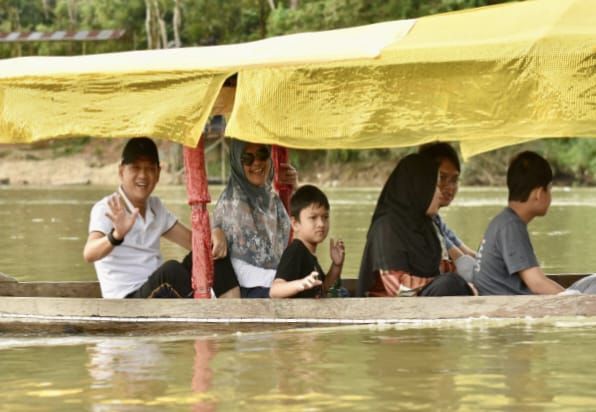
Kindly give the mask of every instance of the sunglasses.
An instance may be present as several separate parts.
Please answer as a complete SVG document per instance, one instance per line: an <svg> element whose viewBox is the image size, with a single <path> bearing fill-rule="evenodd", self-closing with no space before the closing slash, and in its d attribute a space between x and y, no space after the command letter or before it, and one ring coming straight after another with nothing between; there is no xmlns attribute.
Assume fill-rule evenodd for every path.
<svg viewBox="0 0 596 412"><path fill-rule="evenodd" d="M270 156L270 150L266 147L259 147L255 153L245 152L241 154L240 160L243 165L247 166L251 166L255 160L263 161L268 160Z"/></svg>

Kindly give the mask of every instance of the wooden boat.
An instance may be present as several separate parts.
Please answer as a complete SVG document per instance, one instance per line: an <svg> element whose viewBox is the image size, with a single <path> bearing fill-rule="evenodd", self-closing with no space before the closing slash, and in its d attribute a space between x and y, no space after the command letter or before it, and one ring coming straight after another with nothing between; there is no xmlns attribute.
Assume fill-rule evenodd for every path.
<svg viewBox="0 0 596 412"><path fill-rule="evenodd" d="M584 0L535 0L328 32L299 34L238 45L143 51L72 57L37 57L0 60L0 143L31 143L46 139L88 136L122 138L144 135L184 144L189 198L193 216L193 262L196 297L209 296L206 205L209 201L200 136L211 114L228 114L227 134L247 141L310 149L357 149L413 146L435 140L459 141L464 157L503 146L546 137L596 137L596 108L594 101L594 71L596 31L596 8ZM312 325L490 317L596 316L596 298L591 296L552 296L398 299L263 300L106 300L98 298L97 284L85 282L27 283L4 282L0 283L0 330L54 328L70 331L127 331L148 326L157 331L172 329L196 331L198 325Z"/></svg>
<svg viewBox="0 0 596 412"><path fill-rule="evenodd" d="M403 298L345 298L313 300L309 299L244 299L188 299L156 300L101 299L98 282L15 282L0 282L0 333L35 333L40 332L69 333L194 333L239 330L259 330L353 324L386 324L481 318L501 318L596 317L596 295L568 296L501 296L479 297ZM570 274L550 276L565 286L585 275ZM350 289L355 286L355 280L345 280L344 284Z"/></svg>

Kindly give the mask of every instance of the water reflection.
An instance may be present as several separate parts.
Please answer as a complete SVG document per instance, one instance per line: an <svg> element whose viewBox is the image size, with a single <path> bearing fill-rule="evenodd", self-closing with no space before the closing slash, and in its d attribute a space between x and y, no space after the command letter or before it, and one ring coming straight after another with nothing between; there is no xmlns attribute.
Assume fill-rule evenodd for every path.
<svg viewBox="0 0 596 412"><path fill-rule="evenodd" d="M372 335L367 343L376 348L373 358L367 363L369 376L376 382L383 382L383 384L375 386L372 390L376 399L394 399L397 406L407 409L442 410L456 409L460 407L463 394L456 385L457 370L465 365L466 346L453 342L452 338L443 334L429 335L426 330L420 330L418 334L405 332L397 335L395 330L390 329L385 332L376 336Z"/></svg>
<svg viewBox="0 0 596 412"><path fill-rule="evenodd" d="M549 369L543 366L548 363L546 348L543 341L536 339L535 332L532 327L519 327L517 334L505 333L498 329L489 329L485 331L488 341L495 352L493 357L485 357L484 359L474 356L471 361L478 364L480 372L469 377L474 381L473 385L480 385L493 388L490 398L486 395L484 402L495 407L502 408L513 411L544 411L544 406L553 400L553 392L549 384L551 380Z"/></svg>
<svg viewBox="0 0 596 412"><path fill-rule="evenodd" d="M193 392L197 395L197 402L192 405L192 412L210 412L216 410L217 404L214 397L208 395L212 385L214 373L210 364L217 352L217 343L211 339L197 339L194 343L194 357L193 374L191 387Z"/></svg>
<svg viewBox="0 0 596 412"><path fill-rule="evenodd" d="M168 362L157 343L146 342L128 339L113 339L100 342L88 348L89 360L87 368L92 379L91 391L102 395L98 396L99 402L93 404L92 410L99 412L112 411L126 411L159 410L159 406L149 404L157 398L164 395L168 388ZM105 392L111 393L109 399L105 399Z"/></svg>
<svg viewBox="0 0 596 412"><path fill-rule="evenodd" d="M234 377L225 381L234 383L236 399L242 399L236 406L241 409L269 411L274 409L289 410L374 410L376 405L367 402L374 400L370 390L374 385L373 377L367 376L365 359L370 355L361 351L358 336L349 330L329 329L254 334L249 336L241 335L236 338L233 348L235 368L229 371ZM228 401L220 404L224 410L235 407ZM223 376L216 381L223 382Z"/></svg>
<svg viewBox="0 0 596 412"><path fill-rule="evenodd" d="M278 365L285 365L285 367L273 372L274 381L271 390L272 398L278 398L283 404L291 402L292 398L299 396L307 396L313 398L320 394L325 392L325 387L329 379L328 370L316 367L325 362L326 351L322 350L320 340L316 334L295 334L289 347L287 335L274 335L269 349L274 363Z"/></svg>
<svg viewBox="0 0 596 412"><path fill-rule="evenodd" d="M103 340L87 348L89 359L87 367L91 380L90 392L93 400L92 410L97 412L116 411L131 412L153 410L160 411L168 407L187 405L191 406L191 410L198 412L208 412L217 409L215 399L210 393L213 377L213 371L210 365L216 353L216 343L212 339L202 338L195 340L192 373L184 385L184 378L180 379L180 373L185 377L184 370L176 370L182 364L188 364L178 359L185 354L163 352L168 350L168 345L161 342L124 338L112 338L108 340ZM185 348L193 342L185 341Z"/></svg>
<svg viewBox="0 0 596 412"><path fill-rule="evenodd" d="M3 410L18 411L142 411L287 410L425 410L596 411L596 391L592 382L596 378L592 350L596 342L594 321L578 318L570 321L501 322L497 321L449 322L404 326L350 327L256 333L189 338L111 337L53 339L45 343L39 338L0 336L0 386L3 390Z"/></svg>
<svg viewBox="0 0 596 412"><path fill-rule="evenodd" d="M541 367L545 362L547 354L544 345L536 344L531 333L526 333L522 342L509 341L504 343L507 352L502 355L504 363L503 370L507 371L505 378L505 388L504 399L510 399L513 409L523 411L540 411L544 410L543 404L553 402L554 396L549 384L551 380L549 370Z"/></svg>

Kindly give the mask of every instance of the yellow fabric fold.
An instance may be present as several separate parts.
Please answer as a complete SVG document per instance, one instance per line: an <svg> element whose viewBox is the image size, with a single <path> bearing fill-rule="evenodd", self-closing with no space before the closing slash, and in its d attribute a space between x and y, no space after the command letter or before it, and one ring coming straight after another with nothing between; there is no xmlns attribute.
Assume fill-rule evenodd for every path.
<svg viewBox="0 0 596 412"><path fill-rule="evenodd" d="M87 136L110 138L125 138L137 136L149 136L195 146L207 121L213 105L227 74L196 71L192 73L158 73L59 75L44 77L28 77L16 79L0 79L0 143L27 143L52 138L61 138Z"/></svg>
<svg viewBox="0 0 596 412"><path fill-rule="evenodd" d="M396 21L345 29L314 33L302 33L235 45L178 49L139 51L98 55L63 57L34 57L0 60L0 143L27 143L45 139L82 136L101 137L127 137L144 135L178 142L192 147L196 145L223 83L226 78L246 68L283 66L290 63L306 65L318 62L339 61L377 56L384 47L399 36L405 35L413 25L414 21Z"/></svg>

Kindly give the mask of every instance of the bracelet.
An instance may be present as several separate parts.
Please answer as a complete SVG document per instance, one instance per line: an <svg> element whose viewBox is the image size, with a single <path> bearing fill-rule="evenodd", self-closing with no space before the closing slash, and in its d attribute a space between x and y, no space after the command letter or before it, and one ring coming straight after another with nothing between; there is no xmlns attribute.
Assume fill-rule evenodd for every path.
<svg viewBox="0 0 596 412"><path fill-rule="evenodd" d="M108 240L112 246L117 246L122 244L124 240L124 238L120 239L116 239L113 235L114 229L113 227L112 230L106 235Z"/></svg>

